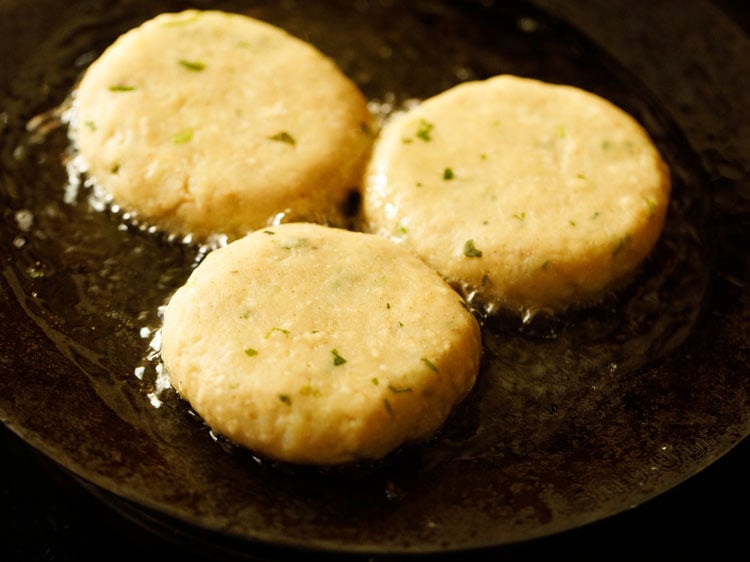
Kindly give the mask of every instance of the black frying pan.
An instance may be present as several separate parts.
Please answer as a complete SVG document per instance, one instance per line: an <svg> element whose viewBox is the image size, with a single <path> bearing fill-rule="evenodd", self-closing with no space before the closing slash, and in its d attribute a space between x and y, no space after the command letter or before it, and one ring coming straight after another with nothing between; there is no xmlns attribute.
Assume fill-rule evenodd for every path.
<svg viewBox="0 0 750 562"><path fill-rule="evenodd" d="M711 4L638 3L425 1L421 2L161 2L125 1L114 3L39 0L33 4L0 0L0 85L2 248L0 421L112 506L154 530L240 556L291 548L340 554L429 554L506 547L594 524L664 494L705 470L750 434L750 381L748 371L748 78L750 47L746 33ZM458 82L505 72L578 85L607 97L635 115L651 133L673 170L674 192L665 234L633 284L590 308L525 324L507 314L484 319L485 362L476 389L432 442L398 451L379 465L327 471L272 465L216 440L169 390L154 398L156 362L149 356L148 337L158 325L157 307L186 277L198 251L124 223L115 212L92 209L84 187L73 191L64 166L67 138L55 112L85 67L118 34L159 12L189 6L240 11L280 25L330 53L372 100L397 106L408 99L430 96Z"/></svg>

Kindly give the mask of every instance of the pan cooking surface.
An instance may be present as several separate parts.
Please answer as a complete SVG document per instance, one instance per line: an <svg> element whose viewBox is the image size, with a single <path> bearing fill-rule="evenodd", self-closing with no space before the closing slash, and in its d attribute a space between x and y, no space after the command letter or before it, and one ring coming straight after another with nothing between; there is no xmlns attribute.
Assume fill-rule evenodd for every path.
<svg viewBox="0 0 750 562"><path fill-rule="evenodd" d="M121 2L113 9L72 1L54 26L40 1L37 26L16 47L19 59L0 91L0 196L3 200L2 247L4 278L0 309L5 333L0 348L4 377L0 384L0 419L36 447L87 482L144 511L234 538L352 552L425 552L511 543L584 525L636 505L680 483L717 459L750 431L750 385L740 349L747 350L746 326L730 295L716 299L718 255L709 178L668 112L639 80L565 24L527 4L456 2L327 2L194 2L191 6L241 12L277 24L327 52L360 87L382 116L466 80L508 73L575 85L595 92L626 109L647 127L673 171L673 196L663 237L630 286L590 307L554 317L539 315L527 321L503 314L483 318L484 362L476 388L432 442L400 450L377 465L324 471L273 465L215 438L161 380L157 355L158 310L206 252L129 222L124 214L93 199L82 178L65 166L71 155L60 111L81 72L119 34L158 13L185 8L183 2Z"/></svg>

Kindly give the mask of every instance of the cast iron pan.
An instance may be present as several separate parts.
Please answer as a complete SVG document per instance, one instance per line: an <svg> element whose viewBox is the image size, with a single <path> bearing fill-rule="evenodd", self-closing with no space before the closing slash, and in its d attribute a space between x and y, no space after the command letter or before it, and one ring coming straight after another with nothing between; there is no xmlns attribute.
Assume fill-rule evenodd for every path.
<svg viewBox="0 0 750 562"><path fill-rule="evenodd" d="M256 545L338 553L432 553L508 545L581 527L641 504L693 477L750 434L750 380L748 376L748 102L746 83L750 50L745 33L708 3L687 3L676 15L666 4L561 2L414 1L311 2L39 1L32 3L0 0L0 171L2 278L0 293L0 421L120 511L154 528L216 544L238 555ZM217 439L171 390L158 391L158 357L148 346L159 325L157 309L188 275L201 251L127 222L116 210L99 208L65 168L69 144L58 112L83 69L119 34L156 14L191 7L237 10L283 27L331 55L385 113L412 99L424 98L465 80L510 73L577 85L605 96L634 115L647 127L672 168L674 189L665 232L632 284L590 307L526 322L505 313L483 318L485 357L477 386L432 442L401 449L376 465L327 470L274 465Z"/></svg>

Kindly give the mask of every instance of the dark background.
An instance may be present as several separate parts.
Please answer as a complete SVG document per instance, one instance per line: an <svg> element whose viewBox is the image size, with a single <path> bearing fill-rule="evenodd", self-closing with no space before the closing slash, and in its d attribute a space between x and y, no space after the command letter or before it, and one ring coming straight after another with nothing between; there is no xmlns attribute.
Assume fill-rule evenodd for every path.
<svg viewBox="0 0 750 562"><path fill-rule="evenodd" d="M747 555L750 525L750 442L746 439L714 464L670 491L634 509L586 527L529 543L465 555L438 556L439 560L541 560L548 557L571 556L573 560L589 559L606 560L629 558L636 560L653 559L657 554L666 560L695 559L700 554L711 560L738 560ZM184 562L234 561L237 557L220 555L195 545L179 547L173 540L132 523L108 504L92 495L69 476L36 453L7 429L1 428L0 437L0 562L25 561L84 562L104 561L177 560ZM346 557L257 549L248 551L246 560L270 561L389 561L401 558Z"/></svg>

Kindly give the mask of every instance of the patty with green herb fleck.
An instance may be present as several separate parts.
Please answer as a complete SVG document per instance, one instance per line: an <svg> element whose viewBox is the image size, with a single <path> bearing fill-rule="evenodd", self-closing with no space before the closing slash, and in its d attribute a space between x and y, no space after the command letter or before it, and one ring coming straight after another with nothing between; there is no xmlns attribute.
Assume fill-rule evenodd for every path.
<svg viewBox="0 0 750 562"><path fill-rule="evenodd" d="M162 330L162 360L174 388L217 433L264 456L291 463L330 465L382 458L401 445L428 439L441 427L456 404L464 398L475 383L481 356L480 327L460 296L433 270L405 249L379 236L300 222L262 229L210 253L167 304Z"/></svg>
<svg viewBox="0 0 750 562"><path fill-rule="evenodd" d="M211 10L161 14L122 35L88 68L73 95L71 137L96 188L143 224L152 225L170 233L202 239L216 233L235 238L274 221L306 220L313 222L344 223L343 208L351 191L359 188L363 167L373 142L373 120L361 91L335 64L315 47L269 24L242 15Z"/></svg>
<svg viewBox="0 0 750 562"><path fill-rule="evenodd" d="M571 305L596 301L603 293L625 282L652 250L664 226L671 186L669 169L647 132L631 115L601 97L578 88L507 75L461 84L393 117L382 129L367 171L363 199L365 228L403 244L471 296L478 298L491 310L502 307L525 313L541 310L561 311Z"/></svg>

